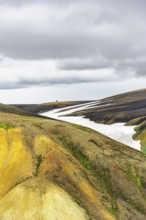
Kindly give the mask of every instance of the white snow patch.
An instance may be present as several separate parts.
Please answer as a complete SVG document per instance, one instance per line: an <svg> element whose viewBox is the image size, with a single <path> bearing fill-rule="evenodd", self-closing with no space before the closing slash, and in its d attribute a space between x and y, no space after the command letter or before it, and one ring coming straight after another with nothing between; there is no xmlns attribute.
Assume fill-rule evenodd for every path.
<svg viewBox="0 0 146 220"><path fill-rule="evenodd" d="M61 111L63 115L68 114L70 114L74 112L83 110L95 107L96 106L101 103L99 102L101 101L94 101L92 102L81 104L76 105L62 108L58 109L57 112L60 113L60 111Z"/></svg>
<svg viewBox="0 0 146 220"><path fill-rule="evenodd" d="M113 139L129 146L135 149L140 151L140 141L134 141L132 137L135 132L134 130L135 126L125 126L125 123L117 123L109 125L104 124L96 123L87 119L82 116L63 116L69 114L70 114L77 111L87 109L87 108L93 106L91 105L95 105L95 102L91 102L89 103L80 105L72 106L65 108L56 109L43 113L39 114L41 115L55 119L61 120L64 121L69 122L80 125L85 126L101 133ZM96 104L97 104L101 103L99 101L97 102L96 100ZM67 110L63 112L58 112L62 110ZM72 107L74 108L69 110L67 109L72 108Z"/></svg>

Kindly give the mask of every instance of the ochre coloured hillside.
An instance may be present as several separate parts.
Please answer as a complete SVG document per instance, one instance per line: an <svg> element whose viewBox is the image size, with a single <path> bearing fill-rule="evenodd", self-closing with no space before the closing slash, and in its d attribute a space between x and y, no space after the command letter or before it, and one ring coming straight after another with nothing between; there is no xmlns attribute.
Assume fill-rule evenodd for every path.
<svg viewBox="0 0 146 220"><path fill-rule="evenodd" d="M89 129L79 126L58 121L7 113L0 113L0 210L0 220L41 220L89 220L114 220L118 219L123 220L146 220L146 157L141 153Z"/></svg>

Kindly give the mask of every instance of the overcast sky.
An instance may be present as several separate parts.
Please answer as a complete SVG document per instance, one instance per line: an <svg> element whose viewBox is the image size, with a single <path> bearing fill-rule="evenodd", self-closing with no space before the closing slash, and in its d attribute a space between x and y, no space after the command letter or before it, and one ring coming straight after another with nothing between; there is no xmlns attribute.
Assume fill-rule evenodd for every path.
<svg viewBox="0 0 146 220"><path fill-rule="evenodd" d="M146 84L146 0L46 0L0 0L0 102L7 103L38 103L59 100L79 100L96 99L127 91L143 88Z"/></svg>

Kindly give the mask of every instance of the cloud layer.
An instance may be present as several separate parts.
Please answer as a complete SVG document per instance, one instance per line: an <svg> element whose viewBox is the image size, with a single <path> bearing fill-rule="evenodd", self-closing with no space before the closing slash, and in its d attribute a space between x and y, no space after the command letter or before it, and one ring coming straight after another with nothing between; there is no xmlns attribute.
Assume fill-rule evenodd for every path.
<svg viewBox="0 0 146 220"><path fill-rule="evenodd" d="M79 71L68 71L62 70L58 71L56 67L56 62L52 60L35 60L31 61L25 60L16 60L8 58L1 58L0 73L0 88L3 89L7 89L24 88L38 86L48 86L72 84L102 82L113 81L117 81L117 76L113 70L111 69L104 69L92 70L88 69L83 71L77 72Z"/></svg>
<svg viewBox="0 0 146 220"><path fill-rule="evenodd" d="M107 82L116 81L139 77L145 77L146 73L146 27L145 23L146 17L146 1L130 0L125 1L115 0L77 0L34 0L25 1L11 0L0 0L0 52L1 56L0 67L0 89L24 88L34 86L41 86L63 84L72 84L92 82Z"/></svg>

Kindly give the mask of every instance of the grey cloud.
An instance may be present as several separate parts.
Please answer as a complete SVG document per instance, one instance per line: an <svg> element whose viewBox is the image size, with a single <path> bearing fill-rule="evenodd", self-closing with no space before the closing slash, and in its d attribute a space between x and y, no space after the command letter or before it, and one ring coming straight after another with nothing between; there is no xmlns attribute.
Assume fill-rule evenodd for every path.
<svg viewBox="0 0 146 220"><path fill-rule="evenodd" d="M65 0L58 1L60 0L0 0L0 4L3 5L14 5L18 6L30 4L42 3L53 4L61 6L61 5L65 6L63 5L71 5L71 4L83 2L83 3L87 1L89 0ZM97 0L92 0L90 1L94 2Z"/></svg>
<svg viewBox="0 0 146 220"><path fill-rule="evenodd" d="M49 78L45 78L41 80L37 80L31 79L33 80L27 79L29 80L25 79L19 80L21 81L17 84L20 85L21 87L21 85L25 87L26 86L31 87L29 86L42 85L46 86L48 85L52 85L65 84L63 85L69 84L73 84L82 83L93 82L93 79L89 79L91 80L85 78L79 77L72 77L74 76L67 78L60 78L62 77L54 78L53 77L48 79Z"/></svg>
<svg viewBox="0 0 146 220"><path fill-rule="evenodd" d="M3 13L7 13L8 7L16 10L15 16L17 22L11 23L11 14L0 23L1 27L0 32L0 53L6 56L18 59L38 60L45 59L50 59L55 60L58 64L58 70L78 70L79 72L83 70L94 70L104 68L111 68L115 69L116 74L120 76L132 69L136 76L145 76L146 70L146 62L140 60L145 56L146 50L146 29L145 24L146 16L145 12L146 8L146 1L130 0L125 1L117 0L90 0L92 1L84 0L49 0L35 1L1 0L0 3L3 7ZM37 81L25 80L20 81L20 86L27 86L40 84L45 85L63 83L68 84L80 82L84 82L83 78L70 77L69 79L58 78L57 80L52 77L49 81L41 80ZM20 9L18 6L21 5L21 10L26 7L26 12L24 9L23 13L25 13L27 18L27 7L28 3L32 7L38 7L39 16L37 16L37 11L30 16L30 22L25 21L25 14L24 14L24 18L21 18L21 13L17 15ZM40 4L47 14L44 15L43 11L39 10ZM34 20L35 15L36 16L37 25ZM89 78L84 80L90 82ZM44 21L40 19L44 16ZM20 15L20 23L18 22ZM102 56L102 60L98 58Z"/></svg>
<svg viewBox="0 0 146 220"><path fill-rule="evenodd" d="M0 89L5 90L10 90L17 89L28 88L37 86L41 87L42 86L46 86L63 85L68 85L75 84L88 83L103 82L110 81L108 80L99 79L95 80L94 78L89 79L84 77L74 77L72 76L68 78L57 77L59 78L52 78L54 77L47 79L49 78L43 78L42 80L26 79L19 79L19 82L11 83L8 82L4 83L0 83Z"/></svg>
<svg viewBox="0 0 146 220"><path fill-rule="evenodd" d="M101 55L106 59L124 59L128 58L137 57L146 51L143 49L139 52L133 52L133 46L130 41L130 39L125 40L121 41L116 36L105 34L108 36L101 36L95 33L93 35L87 32L85 33L76 29L72 34L71 29L64 31L64 29L56 32L43 34L37 33L27 33L26 31L22 31L16 35L16 30L15 32L11 31L11 32L7 31L7 33L0 33L1 38L0 39L0 50L2 54L19 59L53 59L79 58L89 58L95 56Z"/></svg>
<svg viewBox="0 0 146 220"><path fill-rule="evenodd" d="M145 77L146 75L146 57L145 59L139 60L133 60L122 62L116 64L115 67L116 71L120 72L119 73L119 74L123 74L126 70L131 69L131 72L132 70L135 74L135 76L140 77Z"/></svg>
<svg viewBox="0 0 146 220"><path fill-rule="evenodd" d="M105 68L109 68L113 66L113 63L108 60L107 60L100 58L96 57L98 58L78 59L63 60L59 62L58 68L64 70L92 70Z"/></svg>
<svg viewBox="0 0 146 220"><path fill-rule="evenodd" d="M91 0L89 7L85 6L86 1L80 1L80 5L74 2L73 7L67 8L68 14L66 18L62 19L56 23L52 23L52 27L46 28L43 32L39 24L37 29L35 31L32 24L29 28L29 23L23 24L22 27L16 25L16 27L6 28L4 30L0 30L0 52L8 56L19 58L35 59L52 58L85 57L89 57L98 54L100 54L105 57L120 57L122 58L126 56L137 56L137 52L133 53L133 47L137 44L139 39L134 43L131 42L131 38L133 33L129 30L134 28L129 26L125 27L121 20L123 19L123 22L129 23L128 18L123 18L123 14L116 10L119 4L122 3L114 4L111 0L100 2L102 1L96 2L98 1ZM63 7L65 8L61 8L65 13L67 5ZM56 6L50 9L55 11ZM46 27L50 25L46 22ZM113 32L112 28L116 29ZM72 3L74 1L67 1ZM50 12L48 7L48 13ZM132 13L131 16L135 16ZM58 19L60 15L57 15ZM134 22L137 20L134 18ZM134 31L135 35L136 33L135 29ZM143 50L141 47L141 53ZM108 4L103 4L106 2ZM124 4L127 6L127 3ZM127 9L129 14L128 7ZM46 2L46 6L48 5ZM54 17L56 16L54 13ZM137 25L135 22L135 26Z"/></svg>

